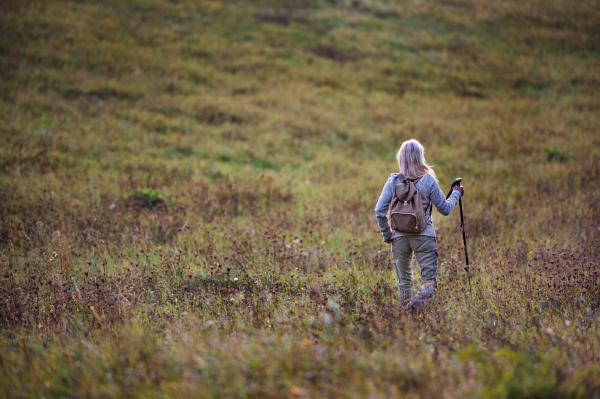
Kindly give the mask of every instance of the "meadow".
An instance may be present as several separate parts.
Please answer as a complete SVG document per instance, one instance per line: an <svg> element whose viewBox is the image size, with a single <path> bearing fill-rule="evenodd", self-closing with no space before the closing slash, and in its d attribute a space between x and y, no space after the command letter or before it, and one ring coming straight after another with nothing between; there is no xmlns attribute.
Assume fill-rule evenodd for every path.
<svg viewBox="0 0 600 399"><path fill-rule="evenodd" d="M0 5L0 387L3 397L152 397L365 397L600 398L600 6L597 1L431 0L230 0L88 0L5 0ZM472 290L467 282L458 210L447 217L434 213L440 255L437 294L427 309L411 313L399 306L390 251L379 232L373 209L387 177L398 169L394 157L403 140L420 140L445 192L456 177L462 177ZM415 293L421 279L415 261Z"/></svg>

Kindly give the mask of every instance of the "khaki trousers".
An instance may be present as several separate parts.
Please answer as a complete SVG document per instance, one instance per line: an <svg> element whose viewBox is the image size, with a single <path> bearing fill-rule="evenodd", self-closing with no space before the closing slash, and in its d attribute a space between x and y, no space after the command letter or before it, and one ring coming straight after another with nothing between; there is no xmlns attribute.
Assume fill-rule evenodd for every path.
<svg viewBox="0 0 600 399"><path fill-rule="evenodd" d="M437 264L438 256L436 238L422 235L412 235L410 236L402 236L394 239L391 246L393 259L398 279L398 297L401 304L404 305L412 298L412 287L413 283L412 268L412 256L414 252L418 264L421 269L422 285L417 295L421 297L430 297L435 292L437 277Z"/></svg>

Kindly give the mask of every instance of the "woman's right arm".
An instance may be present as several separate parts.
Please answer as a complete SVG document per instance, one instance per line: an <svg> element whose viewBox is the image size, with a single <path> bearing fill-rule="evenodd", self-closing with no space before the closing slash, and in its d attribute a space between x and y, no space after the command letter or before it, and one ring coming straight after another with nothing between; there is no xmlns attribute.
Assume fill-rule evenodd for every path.
<svg viewBox="0 0 600 399"><path fill-rule="evenodd" d="M455 189L447 200L446 199L444 194L441 190L438 183L434 178L433 181L430 198L431 201L435 206L439 213L445 216L449 215L454 208L458 202L462 195L461 191Z"/></svg>
<svg viewBox="0 0 600 399"><path fill-rule="evenodd" d="M389 242L391 241L392 233L391 229L389 225L387 215L390 203L393 197L393 192L390 184L390 180L389 178L384 186L382 192L375 208L375 212L377 217L378 224L384 241Z"/></svg>

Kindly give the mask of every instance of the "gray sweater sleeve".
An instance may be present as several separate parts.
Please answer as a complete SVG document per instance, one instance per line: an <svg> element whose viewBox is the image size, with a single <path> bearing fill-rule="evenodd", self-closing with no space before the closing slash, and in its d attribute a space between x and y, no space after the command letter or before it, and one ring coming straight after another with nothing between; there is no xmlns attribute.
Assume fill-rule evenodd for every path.
<svg viewBox="0 0 600 399"><path fill-rule="evenodd" d="M388 222L387 213L393 196L392 181L391 177L386 183L383 188L382 193L377 203L375 210L379 227L383 238L385 242L390 241L392 236L392 232Z"/></svg>
<svg viewBox="0 0 600 399"><path fill-rule="evenodd" d="M444 193L441 190L437 181L432 177L430 187L430 200L435 206L439 213L445 216L449 215L454 208L458 202L461 196L459 191L454 190L448 199L446 201Z"/></svg>

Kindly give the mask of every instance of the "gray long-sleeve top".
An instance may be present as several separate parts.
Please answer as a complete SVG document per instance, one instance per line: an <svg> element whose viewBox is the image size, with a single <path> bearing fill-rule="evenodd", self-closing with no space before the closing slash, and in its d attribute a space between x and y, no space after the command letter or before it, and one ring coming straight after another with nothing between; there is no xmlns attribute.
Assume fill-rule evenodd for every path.
<svg viewBox="0 0 600 399"><path fill-rule="evenodd" d="M384 186L380 197L375 208L376 213L379 226L384 240L389 241L401 236L410 235L423 235L432 237L436 237L431 214L426 212L427 226L423 232L417 233L405 233L397 232L390 228L387 216L388 210L393 197L396 185L402 183L397 173L393 173ZM425 174L415 185L416 189L421 193L423 207L427 210L431 201L441 215L447 216L454 208L458 202L461 196L459 191L454 190L446 201L444 193L441 190L437 181L430 174Z"/></svg>

